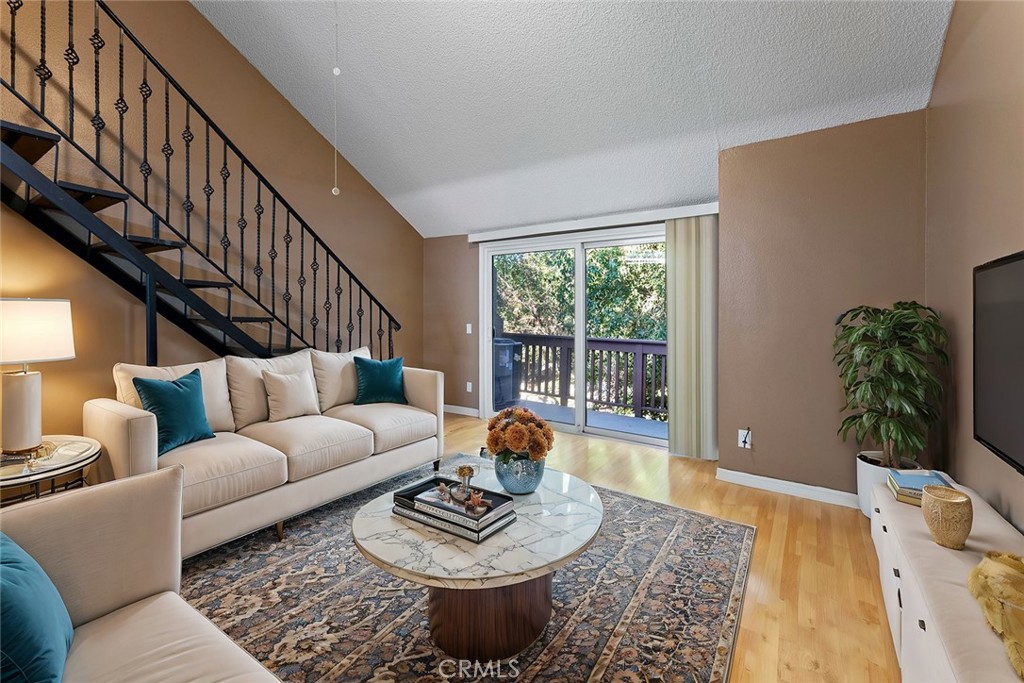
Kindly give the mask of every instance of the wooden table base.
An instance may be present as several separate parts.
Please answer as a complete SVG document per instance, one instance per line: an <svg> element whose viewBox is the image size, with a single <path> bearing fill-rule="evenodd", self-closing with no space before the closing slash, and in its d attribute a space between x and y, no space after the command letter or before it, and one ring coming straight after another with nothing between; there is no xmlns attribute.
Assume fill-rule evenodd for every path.
<svg viewBox="0 0 1024 683"><path fill-rule="evenodd" d="M512 585L489 589L453 589L430 587L428 613L431 634L435 644L446 653L458 659L485 662L510 658L525 649L538 638L550 619L552 608L552 574Z"/></svg>

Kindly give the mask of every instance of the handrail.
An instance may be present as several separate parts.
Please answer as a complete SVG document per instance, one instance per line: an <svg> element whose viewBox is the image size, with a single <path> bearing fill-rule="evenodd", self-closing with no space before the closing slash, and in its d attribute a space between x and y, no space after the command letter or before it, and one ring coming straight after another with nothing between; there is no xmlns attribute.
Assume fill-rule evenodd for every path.
<svg viewBox="0 0 1024 683"><path fill-rule="evenodd" d="M586 401L591 404L630 409L637 418L645 413L664 414L668 411L667 377L667 342L658 340L589 337L586 346ZM519 384L519 391L557 399L564 407L575 390L571 368L575 361L575 340L573 336L520 333L503 333L502 338L511 339L523 345L519 360L522 369Z"/></svg>

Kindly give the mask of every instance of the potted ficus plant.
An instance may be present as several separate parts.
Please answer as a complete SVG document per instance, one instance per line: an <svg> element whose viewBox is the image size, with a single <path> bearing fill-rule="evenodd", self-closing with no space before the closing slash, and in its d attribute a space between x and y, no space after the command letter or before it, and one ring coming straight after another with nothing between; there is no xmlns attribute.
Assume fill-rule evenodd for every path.
<svg viewBox="0 0 1024 683"><path fill-rule="evenodd" d="M837 330L833 346L846 401L843 411L851 411L843 419L838 432L845 442L852 431L858 444L873 443L881 451L861 451L857 459L858 498L862 512L870 517L870 497L873 484L884 483L889 467L916 467L916 457L926 448L928 429L939 420L939 407L943 389L936 366L949 364L945 350L948 335L937 312L914 301L894 303L893 308L855 307L840 315L836 322Z"/></svg>

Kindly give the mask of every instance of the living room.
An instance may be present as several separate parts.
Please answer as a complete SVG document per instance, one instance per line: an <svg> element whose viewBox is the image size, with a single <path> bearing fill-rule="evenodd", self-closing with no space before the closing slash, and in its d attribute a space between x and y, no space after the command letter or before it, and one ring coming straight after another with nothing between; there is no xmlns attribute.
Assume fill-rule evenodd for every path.
<svg viewBox="0 0 1024 683"><path fill-rule="evenodd" d="M1020 258L1024 241L1024 2L593 3L9 2L2 28L3 205L0 209L0 305L3 346L2 673L5 680L358 680L1012 681L1024 667L1021 564L1024 517ZM842 339L856 346L881 312L899 320L901 301L935 332L904 351L927 365L900 368L909 429L883 439L864 411L871 358L844 379ZM937 473L974 517L962 551L934 542L926 510L886 492L886 470L857 455L877 448L886 465ZM441 497L481 492L494 515L447 530L401 491L436 476ZM32 574L27 616L15 614L16 569ZM1015 594L984 595L984 571L1001 572ZM986 287L1010 302L1004 315L985 317Z"/></svg>

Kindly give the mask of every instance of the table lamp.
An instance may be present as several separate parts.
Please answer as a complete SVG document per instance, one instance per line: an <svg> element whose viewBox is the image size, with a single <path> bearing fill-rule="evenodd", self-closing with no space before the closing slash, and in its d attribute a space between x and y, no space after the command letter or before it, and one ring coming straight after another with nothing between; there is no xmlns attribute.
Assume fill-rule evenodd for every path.
<svg viewBox="0 0 1024 683"><path fill-rule="evenodd" d="M2 379L2 400L3 406L1 444L3 453L32 453L42 446L41 412L41 373L27 370L29 363L69 360L75 357L70 300L0 298L0 364L21 364L21 371L4 373Z"/></svg>

